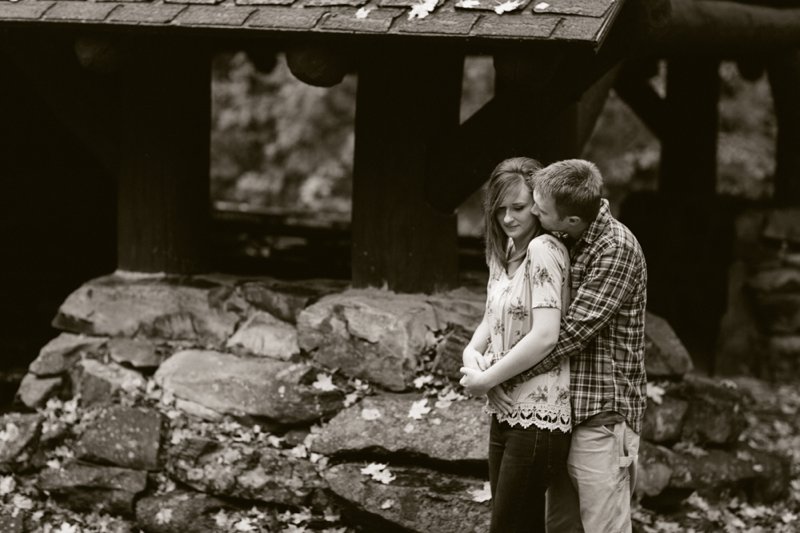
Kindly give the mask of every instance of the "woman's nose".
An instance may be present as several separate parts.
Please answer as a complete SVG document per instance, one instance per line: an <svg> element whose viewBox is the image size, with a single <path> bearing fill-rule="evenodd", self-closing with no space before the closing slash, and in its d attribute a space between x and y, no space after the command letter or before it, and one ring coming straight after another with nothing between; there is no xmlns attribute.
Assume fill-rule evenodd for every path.
<svg viewBox="0 0 800 533"><path fill-rule="evenodd" d="M510 210L505 210L503 220L507 223L512 221L514 219L512 219Z"/></svg>

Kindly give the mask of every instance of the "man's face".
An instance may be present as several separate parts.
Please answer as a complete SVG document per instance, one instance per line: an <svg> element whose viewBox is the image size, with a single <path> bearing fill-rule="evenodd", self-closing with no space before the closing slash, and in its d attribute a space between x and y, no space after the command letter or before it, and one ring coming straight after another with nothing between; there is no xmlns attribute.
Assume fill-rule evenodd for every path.
<svg viewBox="0 0 800 533"><path fill-rule="evenodd" d="M557 212L553 197L541 195L537 190L534 190L533 197L534 202L531 211L539 220L542 227L549 231L566 231L568 228L568 223L566 218L562 219Z"/></svg>

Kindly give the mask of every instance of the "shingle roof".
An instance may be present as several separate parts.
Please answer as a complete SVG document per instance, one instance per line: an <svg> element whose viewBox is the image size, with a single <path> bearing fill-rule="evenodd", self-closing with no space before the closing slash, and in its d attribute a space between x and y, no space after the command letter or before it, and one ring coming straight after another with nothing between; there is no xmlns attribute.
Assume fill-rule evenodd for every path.
<svg viewBox="0 0 800 533"><path fill-rule="evenodd" d="M447 39L538 41L569 42L597 48L605 37L624 0L150 0L0 0L0 26L96 25L103 27L146 27L167 30L182 28L222 28L244 32L336 34L345 35L426 36Z"/></svg>

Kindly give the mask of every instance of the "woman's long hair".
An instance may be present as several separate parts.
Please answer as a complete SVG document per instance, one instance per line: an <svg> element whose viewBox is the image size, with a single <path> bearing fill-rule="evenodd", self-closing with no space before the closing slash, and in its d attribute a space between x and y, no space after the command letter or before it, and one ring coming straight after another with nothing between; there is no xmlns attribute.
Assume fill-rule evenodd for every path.
<svg viewBox="0 0 800 533"><path fill-rule="evenodd" d="M533 189L533 174L543 167L537 160L526 157L516 157L504 160L496 166L491 175L486 190L484 206L486 258L488 265L493 257L505 268L507 267L507 258L506 254L508 238L502 228L495 215L507 193L511 188L519 184L524 185L532 195ZM537 233L541 231L541 227Z"/></svg>

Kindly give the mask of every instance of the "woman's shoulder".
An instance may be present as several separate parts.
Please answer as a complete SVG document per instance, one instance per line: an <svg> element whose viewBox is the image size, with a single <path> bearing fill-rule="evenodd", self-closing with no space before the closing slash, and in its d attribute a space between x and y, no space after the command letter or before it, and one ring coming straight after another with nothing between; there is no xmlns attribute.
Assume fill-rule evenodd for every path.
<svg viewBox="0 0 800 533"><path fill-rule="evenodd" d="M528 246L529 251L545 250L558 255L569 255L566 246L557 238L551 234L547 233L544 233L531 240Z"/></svg>

